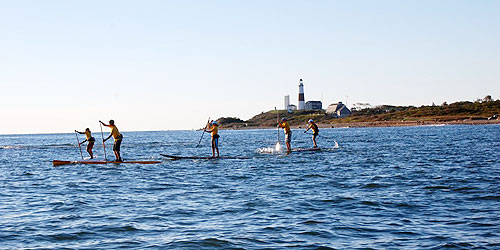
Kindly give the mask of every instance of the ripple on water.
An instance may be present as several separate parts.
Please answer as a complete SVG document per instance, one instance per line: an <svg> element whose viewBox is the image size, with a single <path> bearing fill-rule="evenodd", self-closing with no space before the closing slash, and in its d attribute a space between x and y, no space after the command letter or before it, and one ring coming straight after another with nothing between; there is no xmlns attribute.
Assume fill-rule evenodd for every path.
<svg viewBox="0 0 500 250"><path fill-rule="evenodd" d="M469 198L469 200L476 201L499 201L500 199L500 195L487 195L485 196L475 196L471 198Z"/></svg>
<svg viewBox="0 0 500 250"><path fill-rule="evenodd" d="M369 183L365 185L364 184L363 188L372 189L382 188L387 186L388 185L384 185L380 183Z"/></svg>
<svg viewBox="0 0 500 250"><path fill-rule="evenodd" d="M103 233L109 232L113 233L116 232L120 233L121 232L132 232L141 231L141 230L132 225L114 226L109 225L105 225L98 228L96 228L98 232L105 232Z"/></svg>
<svg viewBox="0 0 500 250"><path fill-rule="evenodd" d="M214 238L204 238L206 239L196 240L189 240L177 241L169 243L164 247L166 247L174 249L180 248L197 249L206 249L206 248L210 249L214 248L221 249L244 249L242 248L237 248L231 241L222 239Z"/></svg>
<svg viewBox="0 0 500 250"><path fill-rule="evenodd" d="M301 224L312 225L323 224L323 222L314 220L308 220L300 223L303 223Z"/></svg>
<svg viewBox="0 0 500 250"><path fill-rule="evenodd" d="M79 232L69 233L59 233L45 236L47 237L49 241L53 242L64 241L72 241L79 240L87 238L89 238L95 235L97 233L92 232L82 231L77 231Z"/></svg>

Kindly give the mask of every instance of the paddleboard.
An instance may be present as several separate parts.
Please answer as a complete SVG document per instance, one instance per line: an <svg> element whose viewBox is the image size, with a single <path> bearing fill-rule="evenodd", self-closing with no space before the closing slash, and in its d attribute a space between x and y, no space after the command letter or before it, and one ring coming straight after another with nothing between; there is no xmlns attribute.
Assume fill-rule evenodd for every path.
<svg viewBox="0 0 500 250"><path fill-rule="evenodd" d="M216 159L251 159L247 157L238 157L224 156L213 158L215 157L207 157L189 156L178 156L163 154L159 154L161 155L168 158L175 160L182 159L201 159L205 160Z"/></svg>
<svg viewBox="0 0 500 250"><path fill-rule="evenodd" d="M53 160L53 166L57 166L71 164L107 164L111 163L116 164L157 164L162 162L160 161L113 161L101 161L97 160L91 161L69 161Z"/></svg>
<svg viewBox="0 0 500 250"><path fill-rule="evenodd" d="M308 152L321 151L321 149L319 148L294 148L290 151L292 152L287 152L286 148L277 151L276 152L274 148L261 148L263 149L258 149L257 152L263 154L276 154L285 153L287 154L293 152Z"/></svg>
<svg viewBox="0 0 500 250"><path fill-rule="evenodd" d="M295 148L290 151L294 152L298 152L313 151L321 151L321 149L319 148Z"/></svg>

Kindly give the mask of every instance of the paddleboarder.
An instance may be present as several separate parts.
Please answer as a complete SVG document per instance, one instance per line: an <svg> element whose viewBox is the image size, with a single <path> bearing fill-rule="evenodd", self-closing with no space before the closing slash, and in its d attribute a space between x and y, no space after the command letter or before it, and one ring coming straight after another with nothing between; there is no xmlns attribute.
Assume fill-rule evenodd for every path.
<svg viewBox="0 0 500 250"><path fill-rule="evenodd" d="M313 148L317 148L316 138L319 133L319 130L317 124L311 119L310 118L308 122L308 125L307 129L303 132L306 133L310 128L313 132L313 138L312 136L313 144Z"/></svg>
<svg viewBox="0 0 500 250"><path fill-rule="evenodd" d="M217 153L217 158L219 157L218 140L218 139L220 136L218 134L218 125L217 121L213 121L210 123L208 123L205 129L205 132L210 132L211 134L211 141L212 153L212 157L215 158L215 150Z"/></svg>
<svg viewBox="0 0 500 250"><path fill-rule="evenodd" d="M279 122L278 127L283 128L285 135L285 141L287 148L287 152L290 153L291 151L291 142L292 132L290 128L290 126L287 119L286 118L282 118L280 124Z"/></svg>
<svg viewBox="0 0 500 250"><path fill-rule="evenodd" d="M92 150L94 145L95 139L95 138L91 136L91 132L89 128L87 128L86 127L85 132L80 132L76 130L75 131L76 133L81 134L85 134L86 138L85 140L79 143L79 145L84 144L82 143L88 142L87 147L87 151L90 156L90 159L93 159L93 152Z"/></svg>
<svg viewBox="0 0 500 250"><path fill-rule="evenodd" d="M114 122L114 120L110 120L109 123L109 125L106 124L101 121L98 121L104 126L109 127L111 128L111 132L109 136L105 139L102 141L104 142L108 140L109 138L113 137L114 139L113 151L115 155L116 159L116 161L123 161L120 155L120 149L123 136L119 131Z"/></svg>

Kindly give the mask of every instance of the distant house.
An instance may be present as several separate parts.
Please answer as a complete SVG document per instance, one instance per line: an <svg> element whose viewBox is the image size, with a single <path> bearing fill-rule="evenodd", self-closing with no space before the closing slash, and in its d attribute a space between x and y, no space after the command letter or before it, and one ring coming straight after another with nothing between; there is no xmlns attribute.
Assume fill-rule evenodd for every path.
<svg viewBox="0 0 500 250"><path fill-rule="evenodd" d="M291 112L297 110L297 106L292 104L289 104L287 109L288 113L293 113Z"/></svg>
<svg viewBox="0 0 500 250"><path fill-rule="evenodd" d="M329 105L326 111L326 113L332 115L337 118L341 118L346 117L352 114L352 112L348 109L346 105L345 106L342 102L338 102L338 103Z"/></svg>
<svg viewBox="0 0 500 250"><path fill-rule="evenodd" d="M322 110L322 102L320 101L309 101L305 103L305 110Z"/></svg>

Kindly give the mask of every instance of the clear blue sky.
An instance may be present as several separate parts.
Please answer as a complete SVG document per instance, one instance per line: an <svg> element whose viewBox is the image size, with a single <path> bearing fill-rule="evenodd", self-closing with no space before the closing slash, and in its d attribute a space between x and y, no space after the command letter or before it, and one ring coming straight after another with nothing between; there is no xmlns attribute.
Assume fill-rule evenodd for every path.
<svg viewBox="0 0 500 250"><path fill-rule="evenodd" d="M275 0L253 1L20 1L0 1L0 134L25 133L68 132L89 127L96 133L99 129L98 120L114 119L121 130L156 130L201 128L209 117L233 116L247 119L260 112L283 106L283 95L290 94L292 103L297 104L298 78L304 79L306 100L322 100L325 107L336 102L405 105L425 105L481 98L489 94L495 99L500 98L500 0L465 1L456 0L444 1L279 1Z"/></svg>

